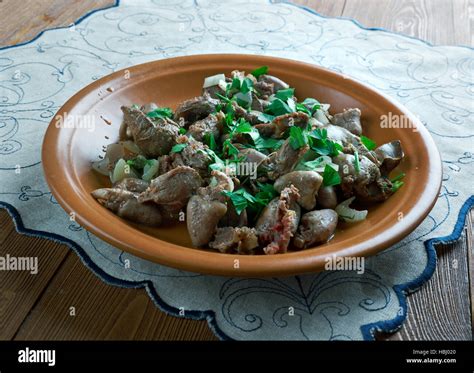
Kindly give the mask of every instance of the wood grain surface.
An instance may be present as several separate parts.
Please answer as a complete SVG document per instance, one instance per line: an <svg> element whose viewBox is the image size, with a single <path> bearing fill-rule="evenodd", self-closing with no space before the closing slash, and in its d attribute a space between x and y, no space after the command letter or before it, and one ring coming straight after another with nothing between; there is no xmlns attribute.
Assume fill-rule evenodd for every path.
<svg viewBox="0 0 474 373"><path fill-rule="evenodd" d="M41 271L35 276L19 271L0 271L0 340L88 340L95 339L194 340L216 340L205 321L195 321L167 315L157 308L143 289L125 289L107 285L93 274L67 246L41 238L28 237L17 233L7 212L0 209L0 255L25 256L34 251L41 264ZM406 322L398 332L388 335L378 335L378 339L403 340L471 340L473 335L473 239L473 215L471 212L461 240L453 244L438 246L438 265L434 276L422 289L408 297L409 314ZM306 6L324 15L354 18L366 27L380 27L423 39L437 45L474 45L474 4L473 0L313 0L291 2ZM18 12L19 1L13 0L0 0L0 47L28 41L45 29L69 25L89 11L113 5L113 0L66 0L21 1L22 12Z"/></svg>

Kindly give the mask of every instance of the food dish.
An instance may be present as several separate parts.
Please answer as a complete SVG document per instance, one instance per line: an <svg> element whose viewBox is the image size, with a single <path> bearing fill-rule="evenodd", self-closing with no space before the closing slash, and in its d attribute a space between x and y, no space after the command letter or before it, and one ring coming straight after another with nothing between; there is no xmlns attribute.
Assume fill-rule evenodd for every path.
<svg viewBox="0 0 474 373"><path fill-rule="evenodd" d="M104 240L125 251L162 264L194 272L233 276L278 276L323 270L329 256L365 256L374 254L397 242L413 230L429 212L437 198L441 183L441 164L438 151L427 131L417 119L401 105L373 89L352 79L313 65L284 59L251 55L201 55L166 59L132 67L124 71L118 71L91 84L72 97L58 112L57 117L96 117L94 131L78 126L69 129L58 125L55 117L46 133L42 153L42 159L46 179L55 198L67 212L74 212L78 223ZM405 185L386 201L369 207L366 220L351 226L341 225L330 242L317 247L278 255L238 255L193 248L184 224L153 228L135 225L124 220L100 206L91 195L92 191L111 183L91 169L91 164L102 152L104 146L117 140L122 117L118 108L125 103L159 101L161 105L175 109L180 102L201 93L203 78L222 72L229 74L235 68L248 71L264 65L271 66L272 73L295 87L300 97L317 97L323 102L331 102L333 112L341 112L344 108L359 107L367 123L380 123L381 116L404 117L404 126L390 126L370 125L365 128L366 136L382 144L397 139L401 141L406 157L397 168L405 174Z"/></svg>
<svg viewBox="0 0 474 373"><path fill-rule="evenodd" d="M304 249L328 242L332 239L339 221L355 223L365 220L368 210L359 211L348 206L352 203L367 204L385 201L403 185L403 173L389 178L404 156L400 141L396 140L379 146L371 139L363 135L363 120L359 108L345 108L342 112L330 115L330 104L322 103L312 96L298 101L295 89L281 79L271 74L271 67L261 66L249 72L234 70L228 77L221 73L206 77L203 82L202 94L179 103L175 111L155 103L121 106L124 117L119 132L119 141L108 146L104 157L92 165L99 174L110 176L111 186L94 190L92 194L101 204L119 216L139 224L157 226L185 221L193 246L210 248L223 253L252 254L282 254L292 250Z"/></svg>

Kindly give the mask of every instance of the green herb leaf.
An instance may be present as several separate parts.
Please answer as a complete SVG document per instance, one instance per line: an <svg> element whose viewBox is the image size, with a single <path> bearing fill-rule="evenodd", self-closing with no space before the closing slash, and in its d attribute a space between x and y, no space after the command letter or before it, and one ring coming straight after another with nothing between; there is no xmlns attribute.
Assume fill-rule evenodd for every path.
<svg viewBox="0 0 474 373"><path fill-rule="evenodd" d="M286 101L289 108L290 108L291 112L295 112L296 110L296 104L293 98L288 98Z"/></svg>
<svg viewBox="0 0 474 373"><path fill-rule="evenodd" d="M309 139L310 147L320 155L327 155L332 157L335 156L343 149L341 145L327 138L327 129L320 129L318 128L309 133Z"/></svg>
<svg viewBox="0 0 474 373"><path fill-rule="evenodd" d="M238 215L240 215L249 205L253 205L257 203L257 201L253 195L249 193L244 189L239 189L233 192L225 191L221 192L228 197L231 201Z"/></svg>
<svg viewBox="0 0 474 373"><path fill-rule="evenodd" d="M293 112L292 111L288 104L282 100L278 98L274 98L266 109L265 112L276 116L283 115L289 113Z"/></svg>
<svg viewBox="0 0 474 373"><path fill-rule="evenodd" d="M320 109L321 107L321 106L320 102L313 98L306 98L301 104L306 107L310 111L310 115L312 115L315 111Z"/></svg>
<svg viewBox="0 0 474 373"><path fill-rule="evenodd" d="M272 121L275 117L275 116L261 112L257 111L255 111L251 113L253 113L257 116L258 120L263 123L268 123Z"/></svg>
<svg viewBox="0 0 474 373"><path fill-rule="evenodd" d="M279 139L267 138L259 137L258 139L254 141L255 146L256 150L262 151L263 150L267 150L267 149L272 152L280 148L284 141L284 140Z"/></svg>
<svg viewBox="0 0 474 373"><path fill-rule="evenodd" d="M324 129L317 128L311 132L311 136L317 138L315 139L326 140L327 138L327 129L323 128Z"/></svg>
<svg viewBox="0 0 474 373"><path fill-rule="evenodd" d="M396 192L399 189L404 185L404 182L402 181L395 181L392 185L392 192Z"/></svg>
<svg viewBox="0 0 474 373"><path fill-rule="evenodd" d="M253 82L252 80L248 78L244 78L241 84L240 91L240 92L246 94L244 93L252 92L253 90Z"/></svg>
<svg viewBox="0 0 474 373"><path fill-rule="evenodd" d="M296 111L301 112L303 112L310 116L311 116L312 113L311 112L307 107L300 103L296 103Z"/></svg>
<svg viewBox="0 0 474 373"><path fill-rule="evenodd" d="M259 191L256 193L255 198L258 203L264 206L268 204L271 200L277 196L278 194L272 184L264 183L257 182L257 187L258 185Z"/></svg>
<svg viewBox="0 0 474 373"><path fill-rule="evenodd" d="M295 89L293 88L290 88L286 89L278 90L275 94L276 97L284 101L294 97L294 93Z"/></svg>
<svg viewBox="0 0 474 373"><path fill-rule="evenodd" d="M296 150L299 149L304 146L308 143L308 140L305 134L301 128L295 126L291 126L293 127L290 127L290 134L289 139L291 147Z"/></svg>
<svg viewBox="0 0 474 373"><path fill-rule="evenodd" d="M354 167L357 174L360 173L360 163L358 151L355 151L354 154Z"/></svg>
<svg viewBox="0 0 474 373"><path fill-rule="evenodd" d="M406 176L406 174L402 172L403 173L401 173L389 181L392 181L390 182L394 183L402 179Z"/></svg>
<svg viewBox="0 0 474 373"><path fill-rule="evenodd" d="M253 141L256 141L260 136L260 135L257 129L255 128L248 122L245 119L241 118L238 124L234 127L233 133L240 133L247 134L251 137Z"/></svg>
<svg viewBox="0 0 474 373"><path fill-rule="evenodd" d="M218 93L216 93L216 96L220 98L222 100L227 103L230 103L231 102L231 98L230 100L229 98Z"/></svg>
<svg viewBox="0 0 474 373"><path fill-rule="evenodd" d="M171 150L171 153L178 153L182 152L182 150L189 144L187 143L180 143L175 145L174 145Z"/></svg>
<svg viewBox="0 0 474 373"><path fill-rule="evenodd" d="M148 160L143 156L142 155L138 155L138 156L132 159L126 161L127 164L137 170L142 170L145 166L146 165Z"/></svg>
<svg viewBox="0 0 474 373"><path fill-rule="evenodd" d="M149 118L156 119L171 118L173 117L173 113L171 109L167 107L162 107L164 108L156 108L155 110L151 111L146 114Z"/></svg>
<svg viewBox="0 0 474 373"><path fill-rule="evenodd" d="M214 134L211 132L204 134L204 140L211 150L215 151L217 148L217 144L215 140Z"/></svg>
<svg viewBox="0 0 474 373"><path fill-rule="evenodd" d="M182 134L186 134L187 131L186 130L184 127L180 127L179 130L179 134L184 135Z"/></svg>
<svg viewBox="0 0 474 373"><path fill-rule="evenodd" d="M266 74L268 71L268 66L263 66L258 68L257 68L250 73L254 76L254 77L258 79L259 77L260 76Z"/></svg>
<svg viewBox="0 0 474 373"><path fill-rule="evenodd" d="M330 166L326 164L323 174L323 182L324 186L332 186L337 185L341 183L341 179L339 173Z"/></svg>
<svg viewBox="0 0 474 373"><path fill-rule="evenodd" d="M369 138L365 136L361 135L360 138L361 141L366 148L370 151L370 150L374 150L377 146L376 142Z"/></svg>
<svg viewBox="0 0 474 373"><path fill-rule="evenodd" d="M237 156L239 152L239 150L232 144L230 139L226 139L223 144L223 151L226 151L228 155L228 156L233 157Z"/></svg>

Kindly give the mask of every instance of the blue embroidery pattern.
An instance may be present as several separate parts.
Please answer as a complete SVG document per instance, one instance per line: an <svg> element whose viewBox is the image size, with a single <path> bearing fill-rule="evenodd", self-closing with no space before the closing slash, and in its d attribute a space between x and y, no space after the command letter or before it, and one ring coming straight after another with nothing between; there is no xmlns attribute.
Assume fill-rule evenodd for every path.
<svg viewBox="0 0 474 373"><path fill-rule="evenodd" d="M400 327L407 314L406 293L415 290L431 277L436 265L435 242L456 240L462 232L465 217L474 200L471 188L461 181L473 173L472 143L474 118L472 103L474 96L474 57L471 48L453 47L433 47L423 42L384 31L365 29L351 21L322 17L310 11L286 4L271 4L266 1L239 0L230 2L211 0L142 0L122 1L111 8L88 15L71 27L49 31L24 44L0 49L0 205L11 214L20 233L44 237L65 243L78 253L82 260L107 283L128 287L145 287L153 300L164 311L177 315L182 306L186 317L206 320L219 337L226 339L373 339L375 331L390 332ZM269 54L311 62L352 76L375 87L403 103L417 115L432 134L443 155L443 185L436 206L427 219L407 238L377 256L367 259L365 273L330 271L319 274L267 279L233 279L189 273L151 263L111 247L72 222L49 192L41 171L41 141L47 126L60 106L72 95L87 84L118 69L159 58L181 55L213 52Z"/></svg>

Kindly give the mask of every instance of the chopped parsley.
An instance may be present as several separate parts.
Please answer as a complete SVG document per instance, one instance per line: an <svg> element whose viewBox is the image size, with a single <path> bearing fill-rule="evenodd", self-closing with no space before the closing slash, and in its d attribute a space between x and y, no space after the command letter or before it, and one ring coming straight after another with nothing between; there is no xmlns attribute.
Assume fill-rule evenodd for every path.
<svg viewBox="0 0 474 373"><path fill-rule="evenodd" d="M299 149L306 145L308 142L307 136L306 135L301 128L295 126L291 126L293 127L290 127L290 131L289 142L291 147L295 150Z"/></svg>
<svg viewBox="0 0 474 373"><path fill-rule="evenodd" d="M232 203L235 209L237 214L240 215L245 209L251 205L254 205L258 203L257 199L243 188L233 192L225 191L225 190L221 192L228 197Z"/></svg>
<svg viewBox="0 0 474 373"><path fill-rule="evenodd" d="M339 173L333 168L327 164L326 165L323 174L323 185L326 186L333 186L337 185L341 183L341 179Z"/></svg>
<svg viewBox="0 0 474 373"><path fill-rule="evenodd" d="M170 108L166 107L161 107L163 108L157 108L152 111L151 111L146 114L148 118L157 119L172 118L173 116L173 112Z"/></svg>
<svg viewBox="0 0 474 373"><path fill-rule="evenodd" d="M402 173L390 180L392 184L392 192L396 192L399 189L405 184L403 183L405 182L401 181L405 176L406 174L404 173Z"/></svg>
<svg viewBox="0 0 474 373"><path fill-rule="evenodd" d="M275 97L276 97L284 101L286 101L289 99L294 97L294 88L290 88L286 89L279 90L275 93Z"/></svg>
<svg viewBox="0 0 474 373"><path fill-rule="evenodd" d="M357 174L360 173L360 161L358 151L355 151L354 154L354 162L353 162L355 170Z"/></svg>
<svg viewBox="0 0 474 373"><path fill-rule="evenodd" d="M204 142L208 145L211 150L215 151L217 148L217 144L215 140L214 134L211 132L209 132L204 135Z"/></svg>
<svg viewBox="0 0 474 373"><path fill-rule="evenodd" d="M341 150L342 152L342 146L338 143L327 138L327 129L321 129L317 128L309 133L308 138L309 138L309 142L311 149L321 155L327 155L332 157L338 155Z"/></svg>
<svg viewBox="0 0 474 373"><path fill-rule="evenodd" d="M272 152L280 148L284 141L285 140L279 139L267 138L259 137L258 139L254 141L255 146L256 150L260 151L264 150L268 150Z"/></svg>
<svg viewBox="0 0 474 373"><path fill-rule="evenodd" d="M258 79L260 76L266 74L268 71L268 66L262 66L258 68L257 68L250 73L254 76L254 77Z"/></svg>
<svg viewBox="0 0 474 373"><path fill-rule="evenodd" d="M137 170L142 170L149 161L143 156L142 155L138 155L138 156L132 159L126 161L127 164Z"/></svg>
<svg viewBox="0 0 474 373"><path fill-rule="evenodd" d="M370 151L370 150L374 150L377 146L376 142L369 138L365 136L361 135L360 138L361 141L366 148Z"/></svg>
<svg viewBox="0 0 474 373"><path fill-rule="evenodd" d="M171 153L178 153L182 152L183 149L187 147L188 143L187 142L185 143L179 143L174 145L171 150Z"/></svg>
<svg viewBox="0 0 474 373"><path fill-rule="evenodd" d="M277 116L287 114L292 112L292 110L288 104L288 103L276 97L271 101L270 105L266 108L265 112L272 115Z"/></svg>
<svg viewBox="0 0 474 373"><path fill-rule="evenodd" d="M404 178L406 174L404 173L402 173L398 175L389 181L391 181L393 183L403 179Z"/></svg>

